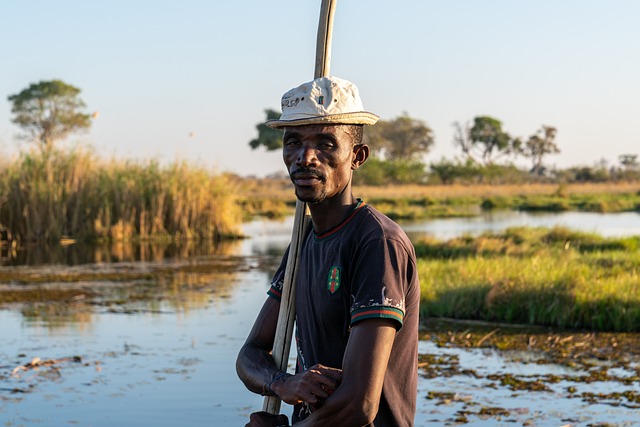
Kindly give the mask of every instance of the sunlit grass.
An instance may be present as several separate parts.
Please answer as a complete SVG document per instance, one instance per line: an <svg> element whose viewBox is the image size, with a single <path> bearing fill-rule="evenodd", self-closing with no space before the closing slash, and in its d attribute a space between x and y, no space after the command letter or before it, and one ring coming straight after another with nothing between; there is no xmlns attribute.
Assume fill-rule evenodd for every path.
<svg viewBox="0 0 640 427"><path fill-rule="evenodd" d="M178 239L214 239L236 233L240 220L233 181L225 175L211 173L205 169L182 162L163 166L154 160L142 162L110 160L102 161L85 148L68 151L54 150L47 161L37 152L24 153L14 162L4 166L0 171L0 225L11 238L20 241L54 241L64 238L83 240Z"/></svg>
<svg viewBox="0 0 640 427"><path fill-rule="evenodd" d="M416 244L422 292L422 315L437 316L599 330L622 331L640 331L640 238L608 239L589 233L580 233L561 228L551 230L520 228L497 234L487 234L476 238L464 237L445 242L425 241Z"/></svg>

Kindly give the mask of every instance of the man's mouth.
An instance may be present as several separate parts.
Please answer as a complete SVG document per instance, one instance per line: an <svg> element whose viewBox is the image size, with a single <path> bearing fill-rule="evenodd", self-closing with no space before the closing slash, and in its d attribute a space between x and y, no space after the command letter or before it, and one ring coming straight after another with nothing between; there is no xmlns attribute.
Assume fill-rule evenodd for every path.
<svg viewBox="0 0 640 427"><path fill-rule="evenodd" d="M319 172L311 170L306 170L304 171L298 170L291 173L290 176L293 183L300 186L309 186L314 185L319 182L324 182L325 178L324 175Z"/></svg>

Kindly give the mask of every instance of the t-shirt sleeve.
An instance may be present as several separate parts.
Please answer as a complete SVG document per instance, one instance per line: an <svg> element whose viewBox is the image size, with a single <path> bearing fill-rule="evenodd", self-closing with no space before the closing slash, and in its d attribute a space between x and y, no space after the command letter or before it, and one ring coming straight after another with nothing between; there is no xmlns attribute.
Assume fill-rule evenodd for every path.
<svg viewBox="0 0 640 427"><path fill-rule="evenodd" d="M390 238L380 238L366 244L359 252L357 256L351 289L353 303L351 307L351 325L363 320L373 318L387 318L397 321L397 330L402 327L405 314L405 297L414 265L404 244L396 239Z"/></svg>
<svg viewBox="0 0 640 427"><path fill-rule="evenodd" d="M289 252L289 247L287 247L282 259L281 263L279 267L276 271L271 281L269 289L267 292L268 296L277 300L280 301L282 296L285 273L286 266Z"/></svg>

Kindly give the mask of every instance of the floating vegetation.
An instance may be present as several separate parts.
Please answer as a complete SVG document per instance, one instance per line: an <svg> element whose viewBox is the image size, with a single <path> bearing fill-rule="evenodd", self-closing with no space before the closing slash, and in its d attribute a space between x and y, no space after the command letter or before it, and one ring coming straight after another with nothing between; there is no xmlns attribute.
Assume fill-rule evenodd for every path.
<svg viewBox="0 0 640 427"><path fill-rule="evenodd" d="M549 387L546 386L541 380L537 379L529 381L525 379L519 378L511 374L497 375L499 374L492 374L486 376L487 379L492 380L499 381L501 386L507 387L511 390L516 391L520 390L535 391L550 391Z"/></svg>
<svg viewBox="0 0 640 427"><path fill-rule="evenodd" d="M434 400L437 406L453 406L458 409L449 416L447 423L460 424L472 423L474 418L481 419L491 418L508 422L520 422L524 425L535 426L533 409L525 407L502 407L497 405L504 397L493 401L488 397L495 389L496 396L500 396L500 390L509 390L515 397L522 393L532 393L552 396L556 402L564 399L579 400L589 405L596 404L635 410L640 409L640 333L604 333L561 331L541 328L492 324L481 322L469 322L441 319L427 319L424 338L443 351L421 354L419 361L420 375L433 381L438 378L447 378L446 382L459 383L465 377L477 380L479 389L476 394L473 387L456 391L429 388L425 399ZM479 365L470 369L461 361L466 352L490 351L500 355L505 364L532 365L532 369L511 372L505 366L495 367ZM592 426L627 425L633 424L609 424L602 422L588 424ZM538 401L532 394L527 400ZM574 421L568 420L566 425L573 425Z"/></svg>

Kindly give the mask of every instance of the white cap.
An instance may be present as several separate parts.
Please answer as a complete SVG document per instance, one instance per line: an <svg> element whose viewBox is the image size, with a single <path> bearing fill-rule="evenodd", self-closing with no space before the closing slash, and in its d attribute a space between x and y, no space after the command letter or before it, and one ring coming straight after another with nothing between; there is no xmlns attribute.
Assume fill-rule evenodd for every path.
<svg viewBox="0 0 640 427"><path fill-rule="evenodd" d="M281 100L282 116L277 120L270 120L265 123L270 128L281 128L287 126L298 126L312 124L351 124L374 125L380 117L372 113L365 111L357 88L354 84L346 80L331 76L319 78L290 90L283 95Z"/></svg>

